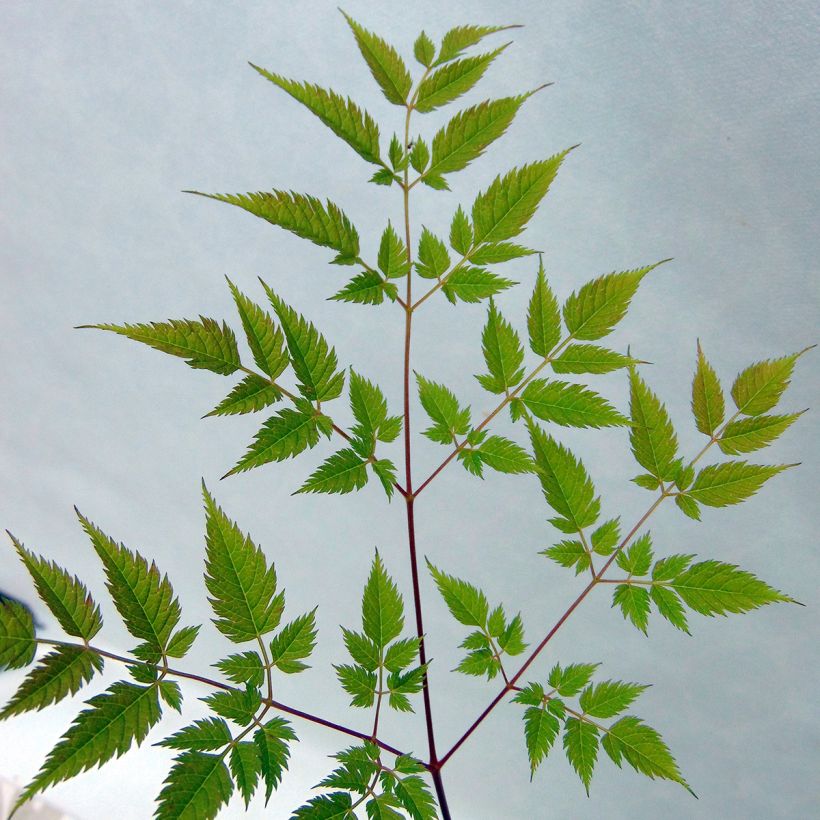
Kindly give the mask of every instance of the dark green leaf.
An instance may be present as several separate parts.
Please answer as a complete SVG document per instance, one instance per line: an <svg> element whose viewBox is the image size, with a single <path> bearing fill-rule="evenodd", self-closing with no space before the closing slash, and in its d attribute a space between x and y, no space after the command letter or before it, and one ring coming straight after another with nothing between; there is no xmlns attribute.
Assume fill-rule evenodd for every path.
<svg viewBox="0 0 820 820"><path fill-rule="evenodd" d="M425 781L419 775L411 775L395 782L394 792L403 807L414 820L437 820L436 802Z"/></svg>
<svg viewBox="0 0 820 820"><path fill-rule="evenodd" d="M239 791L243 798L246 810L256 790L261 773L261 761L258 747L252 741L241 741L231 748L229 759L230 769Z"/></svg>
<svg viewBox="0 0 820 820"><path fill-rule="evenodd" d="M266 787L266 805L274 790L281 780L282 774L288 768L289 752L288 741L296 741L296 736L289 723L285 719L276 717L268 721L254 733L254 740L259 750L262 777Z"/></svg>
<svg viewBox="0 0 820 820"><path fill-rule="evenodd" d="M262 660L257 651L246 651L246 652L234 654L214 664L219 669L225 674L227 678L235 683L244 684L246 683L253 687L259 687L263 684L265 677L265 672Z"/></svg>
<svg viewBox="0 0 820 820"><path fill-rule="evenodd" d="M13 535L8 533L23 563L29 572L40 596L67 634L83 638L87 642L97 634L102 626L102 618L99 608L90 595L87 589L76 576L71 576L67 571L26 549Z"/></svg>
<svg viewBox="0 0 820 820"><path fill-rule="evenodd" d="M230 729L224 719L211 717L207 719L198 720L159 742L158 745L180 750L203 751L212 751L223 747L230 743L232 739Z"/></svg>
<svg viewBox="0 0 820 820"><path fill-rule="evenodd" d="M261 705L261 697L258 690L249 686L249 688L226 691L218 691L201 699L217 714L242 726L246 726L252 723Z"/></svg>
<svg viewBox="0 0 820 820"><path fill-rule="evenodd" d="M45 656L28 675L8 702L0 712L0 720L32 710L40 710L69 696L74 694L98 672L103 668L102 658L95 653L80 646L62 646Z"/></svg>
<svg viewBox="0 0 820 820"><path fill-rule="evenodd" d="M0 600L0 669L19 669L31 664L35 658L36 648L34 623L30 611L24 606L15 600Z"/></svg>
<svg viewBox="0 0 820 820"><path fill-rule="evenodd" d="M165 781L165 785L159 796L154 820L211 820L217 816L221 807L228 802L233 791L233 782L222 755L214 755L193 751L186 751L177 757L174 765Z"/></svg>

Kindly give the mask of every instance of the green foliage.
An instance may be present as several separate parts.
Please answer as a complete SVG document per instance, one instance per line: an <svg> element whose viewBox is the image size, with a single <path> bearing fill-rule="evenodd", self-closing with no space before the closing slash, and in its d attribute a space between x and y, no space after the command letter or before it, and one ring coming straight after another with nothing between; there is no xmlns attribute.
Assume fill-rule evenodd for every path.
<svg viewBox="0 0 820 820"><path fill-rule="evenodd" d="M308 401L326 401L338 397L342 392L344 381L344 372L336 372L338 363L334 348L330 347L324 337L315 326L282 301L268 286L262 283L280 321L286 340L292 366L298 380L300 391Z"/></svg>
<svg viewBox="0 0 820 820"><path fill-rule="evenodd" d="M614 327L625 315L631 301L645 275L661 263L619 273L612 273L599 277L583 286L566 300L563 309L564 320L569 331L575 339L593 341L608 335Z"/></svg>
<svg viewBox="0 0 820 820"><path fill-rule="evenodd" d="M713 436L725 417L725 405L723 393L719 380L714 370L706 359L698 341L697 352L697 364L692 386L692 408L698 430L706 435Z"/></svg>
<svg viewBox="0 0 820 820"><path fill-rule="evenodd" d="M520 397L527 409L537 418L563 426L587 428L596 428L627 425L629 421L598 394L580 385L557 381L549 382L543 379L533 379L527 385Z"/></svg>
<svg viewBox="0 0 820 820"><path fill-rule="evenodd" d="M205 582L211 597L209 601L217 617L214 622L217 628L233 642L238 643L254 640L274 630L279 624L284 607L284 593L277 594L277 579L274 567L268 565L264 554L217 505L203 484L206 515L206 567Z"/></svg>
<svg viewBox="0 0 820 820"><path fill-rule="evenodd" d="M68 635L77 636L89 641L98 633L102 626L102 618L99 608L94 602L87 589L79 580L55 564L44 559L27 550L13 535L8 533L22 561L31 575L38 593Z"/></svg>
<svg viewBox="0 0 820 820"><path fill-rule="evenodd" d="M96 672L102 671L103 665L101 657L81 646L62 646L43 658L37 666L31 671L10 700L0 712L0 720L32 710L40 710L69 696L77 693L82 686L91 680Z"/></svg>
<svg viewBox="0 0 820 820"><path fill-rule="evenodd" d="M104 567L107 580L107 586L114 603L128 630L132 635L144 641L147 650L158 657L165 653L173 630L179 621L181 610L167 576L161 576L155 563L149 564L142 556L117 543L77 511L78 517Z"/></svg>
<svg viewBox="0 0 820 820"><path fill-rule="evenodd" d="M435 71L423 80L419 85L414 106L419 112L426 113L451 102L470 90L482 77L491 63L507 46L505 45L492 52L451 62Z"/></svg>
<svg viewBox="0 0 820 820"><path fill-rule="evenodd" d="M810 348L807 348L797 353L773 360L767 360L753 364L740 373L732 385L731 394L738 411L748 416L756 416L767 412L776 406L788 385L797 359Z"/></svg>
<svg viewBox="0 0 820 820"><path fill-rule="evenodd" d="M431 163L425 175L436 177L462 170L471 162L481 156L489 145L504 134L523 103L531 94L509 97L491 101L486 101L461 111L434 135L432 142L432 152Z"/></svg>
<svg viewBox="0 0 820 820"><path fill-rule="evenodd" d="M333 264L347 265L354 264L359 254L359 237L355 228L339 206L329 200L324 204L316 197L290 191L274 190L270 192L250 192L243 194L207 194L196 191L187 192L236 206L275 225L291 232L316 244L337 251L337 256L332 260Z"/></svg>
<svg viewBox="0 0 820 820"><path fill-rule="evenodd" d="M251 63L250 65L261 75L285 91L304 105L338 136L347 143L361 156L369 162L381 165L379 142L379 129L372 117L349 99L346 99L334 92L306 82L298 82L270 72Z"/></svg>
<svg viewBox="0 0 820 820"><path fill-rule="evenodd" d="M388 101L397 105L405 105L412 83L410 75L402 59L394 48L377 35L364 28L342 11L354 35L358 46L372 74Z"/></svg>
<svg viewBox="0 0 820 820"><path fill-rule="evenodd" d="M215 319L203 317L198 320L170 320L166 322L152 322L148 324L127 324L123 325L107 324L86 325L80 326L110 331L147 345L163 352L186 359L189 366L195 369L206 369L221 375L230 375L240 367L240 358L235 335L226 323L219 324Z"/></svg>
<svg viewBox="0 0 820 820"><path fill-rule="evenodd" d="M38 774L25 788L18 799L18 806L49 786L68 779L82 772L123 754L135 743L140 745L153 725L159 721L161 713L156 685L144 686L121 681L111 685L105 693L93 697L87 703L90 708L81 712L48 756Z"/></svg>
<svg viewBox="0 0 820 820"><path fill-rule="evenodd" d="M521 366L524 359L524 351L518 334L497 310L494 302L491 297L485 326L482 335L482 349L489 374L475 376L484 389L495 394L509 394L510 390L520 383L524 376L524 370Z"/></svg>
<svg viewBox="0 0 820 820"><path fill-rule="evenodd" d="M564 531L576 532L597 522L600 510L600 499L595 494L595 488L583 464L571 452L532 422L529 429L538 474L547 503L559 515L559 519L552 519L550 522L563 529L564 521L570 529Z"/></svg>
<svg viewBox="0 0 820 820"><path fill-rule="evenodd" d="M714 507L722 507L743 502L756 493L767 480L793 465L756 465L741 461L731 461L720 464L707 466L698 473L694 483L688 491L688 495L699 503Z"/></svg>
<svg viewBox="0 0 820 820"><path fill-rule="evenodd" d="M375 168L371 183L400 187L404 208L381 233L372 265L361 258L359 233L344 212L330 200L286 190L240 194L200 194L238 207L336 253L331 264L357 266L352 276L329 300L402 309L405 328L404 413L390 416L383 390L351 367L348 382L352 427L325 406L343 393L345 378L335 351L318 329L263 282L273 315L227 280L256 370L242 364L235 333L226 323L204 317L153 323L85 325L114 332L185 360L191 367L242 378L207 416L242 415L290 401L265 421L229 475L293 457L336 434L346 442L316 468L295 493L347 493L364 487L373 471L390 499L396 490L407 505L414 630L405 635L404 599L377 551L362 594L361 631L341 628L350 663L335 664L335 674L354 707L374 708L372 728L356 729L279 701L279 675L303 672L318 640L316 608L280 626L286 600L271 560L217 505L203 484L206 524L204 579L216 628L233 643L250 645L213 663L223 680L174 669L172 658L186 657L201 627L180 625L182 611L169 581L151 561L117 543L82 515L78 516L102 564L116 611L139 644L124 657L97 647L103 619L86 586L69 572L11 539L43 603L74 642L37 636L32 613L23 605L0 595L0 669L18 669L34 663L38 643L49 647L0 711L0 720L44 708L74 695L103 669L103 658L123 663L131 677L90 698L20 797L18 806L44 789L127 752L160 721L163 704L182 712L183 692L176 678L195 680L212 690L201 699L212 713L157 741L178 754L159 795L155 818L214 818L237 790L246 807L263 783L267 802L282 780L296 735L281 711L362 741L335 754L336 766L317 786L325 791L294 810L292 818L402 818L433 820L440 815L428 777L443 800L439 769L508 693L523 708L524 737L531 777L559 740L588 793L601 748L619 768L624 760L639 773L688 785L659 733L629 711L646 686L618 680L593 681L598 663L553 664L546 683L518 681L574 610L605 583L614 585L612 605L645 634L653 608L676 629L689 633L688 611L707 616L737 614L793 599L734 564L680 553L656 558L646 519L669 498L691 519L700 520L701 509L742 503L789 465L756 465L738 460L699 466L709 447L733 457L768 447L803 413L772 413L789 384L800 352L754 363L737 375L730 392L737 409L728 419L720 380L699 345L690 400L696 428L710 439L691 459L682 456L668 410L635 370L641 360L597 343L622 321L644 277L658 265L603 275L579 287L560 307L540 259L526 313L528 345L540 361L527 376L523 339L492 298L516 283L489 268L537 252L516 242L546 195L568 151L498 174L467 210L458 204L445 243L441 226L421 227L415 260L402 237L415 235L408 202L417 183L449 191L448 176L465 168L506 132L529 93L481 102L450 116L432 137L411 131L411 115L439 109L471 90L505 46L471 57L463 52L490 35L516 26L457 26L446 33L438 46L422 31L412 52L424 69L415 83L396 48L343 13L370 71L388 101L402 108L383 160L379 126L366 111L339 93L253 66L259 74L297 100ZM467 629L459 647L465 651L454 671L505 683L450 749L434 751L427 636L421 623L426 595L418 578L416 499L452 460L482 478L486 467L505 474L535 474L554 516L548 522L566 536L541 552L560 565L589 575L581 592L529 653L521 614L509 615L474 584L426 564L449 611ZM475 378L493 396L474 427L470 411L449 388L416 374L419 402L432 424L421 433L450 451L424 479L411 475L410 352L417 308L438 290L452 303L489 301L481 346L487 371ZM656 494L652 504L633 526L614 514L600 524L602 501L581 459L534 420L575 428L628 426L631 449L643 472L631 480ZM413 712L412 696L422 693L431 759L426 762L383 743L380 717L386 709ZM588 386L537 377L549 364L555 374L604 374L629 369L630 418ZM487 427L508 406L512 421L526 420L532 452ZM397 483L398 466L381 451L405 430L406 487ZM419 297L409 280L405 299L394 281L414 274L431 284ZM327 576L329 598L345 592L336 577ZM390 339L356 328L372 344L386 345ZM434 339L439 357L453 352L447 341ZM277 549L299 549L280 539ZM524 654L516 669L504 665Z"/></svg>
<svg viewBox="0 0 820 820"><path fill-rule="evenodd" d="M474 226L474 244L494 242L510 239L521 233L545 195L568 151L564 151L546 160L532 163L510 171L503 177L497 176L488 188L477 196L472 207L472 218Z"/></svg>
<svg viewBox="0 0 820 820"><path fill-rule="evenodd" d="M659 480L669 480L675 477L675 463L678 447L677 437L665 407L638 374L636 368L630 367L630 409L632 424L630 431L630 441L633 454L638 463Z"/></svg>

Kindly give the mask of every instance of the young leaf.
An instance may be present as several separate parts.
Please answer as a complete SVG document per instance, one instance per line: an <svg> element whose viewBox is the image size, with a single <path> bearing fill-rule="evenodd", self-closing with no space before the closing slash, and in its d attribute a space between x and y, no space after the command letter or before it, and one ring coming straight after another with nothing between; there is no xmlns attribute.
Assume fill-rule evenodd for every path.
<svg viewBox="0 0 820 820"><path fill-rule="evenodd" d="M300 672L309 667L301 660L309 657L312 653L316 643L315 609L297 618L285 626L272 640L270 646L270 658L271 664L283 672L290 674Z"/></svg>
<svg viewBox="0 0 820 820"><path fill-rule="evenodd" d="M530 412L538 418L564 426L587 428L596 428L627 425L630 421L598 394L580 385L557 381L549 382L543 379L533 379L527 385L520 397Z"/></svg>
<svg viewBox="0 0 820 820"><path fill-rule="evenodd" d="M81 687L92 679L96 672L102 671L103 661L99 655L81 646L62 646L44 657L40 662L29 674L12 697L0 712L0 720L29 711L42 709L78 692Z"/></svg>
<svg viewBox="0 0 820 820"><path fill-rule="evenodd" d="M800 352L774 360L767 360L751 365L738 375L731 389L731 394L739 411L749 417L765 413L775 407L788 385L797 360L809 347Z"/></svg>
<svg viewBox="0 0 820 820"><path fill-rule="evenodd" d="M676 457L678 444L675 432L665 407L638 374L636 368L630 367L630 409L633 425L630 430L630 441L633 454L639 464L660 480L669 480L674 479Z"/></svg>
<svg viewBox="0 0 820 820"><path fill-rule="evenodd" d="M378 255L378 266L382 273L389 279L400 278L406 276L408 271L408 263L407 250L404 244L389 222L382 235Z"/></svg>
<svg viewBox="0 0 820 820"><path fill-rule="evenodd" d="M431 279L439 278L445 274L450 266L450 258L444 243L427 229L423 227L418 247L418 257L419 261L416 265L416 269L420 277Z"/></svg>
<svg viewBox="0 0 820 820"><path fill-rule="evenodd" d="M295 493L331 493L344 494L360 489L366 485L368 478L366 467L367 461L351 448L345 448L329 456L309 477Z"/></svg>
<svg viewBox="0 0 820 820"><path fill-rule="evenodd" d="M113 332L144 344L166 353L186 359L189 366L195 369L206 369L221 375L230 375L240 367L240 357L234 332L223 322L221 326L216 320L201 316L199 320L170 320L166 322L153 322L146 324L127 324L123 325L107 324L83 325L79 327L100 329Z"/></svg>
<svg viewBox="0 0 820 820"><path fill-rule="evenodd" d="M643 277L661 263L629 271L604 275L584 285L567 299L563 308L563 316L568 329L577 340L593 341L607 335L624 316L635 293Z"/></svg>
<svg viewBox="0 0 820 820"><path fill-rule="evenodd" d="M341 395L344 383L344 372L337 372L337 358L334 348L330 347L322 334L309 322L281 300L268 286L263 283L265 289L282 326L285 336L293 368L299 382L299 390L307 400L327 401Z"/></svg>
<svg viewBox="0 0 820 820"><path fill-rule="evenodd" d="M597 718L611 718L627 709L648 686L617 681L603 681L587 688L580 695L579 703L583 712Z"/></svg>
<svg viewBox="0 0 820 820"><path fill-rule="evenodd" d="M454 394L443 385L429 381L416 373L419 390L419 397L421 404L434 424L422 433L432 440L444 444L452 443L456 435L464 435L470 430L470 408L461 408Z"/></svg>
<svg viewBox="0 0 820 820"><path fill-rule="evenodd" d="M281 461L293 457L306 449L314 447L318 443L320 430L316 412L286 408L267 420L255 436L246 453L225 476L252 469L272 461Z"/></svg>
<svg viewBox="0 0 820 820"><path fill-rule="evenodd" d="M599 346L587 344L571 344L552 363L553 372L563 374L576 374L585 373L602 374L626 367L634 363L634 360L627 356Z"/></svg>
<svg viewBox="0 0 820 820"><path fill-rule="evenodd" d="M12 600L0 600L0 669L19 669L31 664L35 658L36 648L34 623L30 611L19 602Z"/></svg>
<svg viewBox="0 0 820 820"><path fill-rule="evenodd" d="M659 734L635 716L626 716L618 721L609 728L603 740L604 749L613 761L620 766L621 756L637 771L653 779L658 778L672 780L691 790L681 774L673 757Z"/></svg>
<svg viewBox="0 0 820 820"><path fill-rule="evenodd" d="M261 773L261 762L258 748L252 741L241 741L232 747L229 758L231 772L244 801L246 810L256 790Z"/></svg>
<svg viewBox="0 0 820 820"><path fill-rule="evenodd" d="M440 592L452 614L459 622L467 626L485 627L489 610L488 602L483 592L467 582L438 570L428 559L427 564Z"/></svg>
<svg viewBox="0 0 820 820"><path fill-rule="evenodd" d="M159 796L155 820L213 820L217 815L221 807L228 802L233 791L233 782L222 755L207 754L196 751L186 751L177 757Z"/></svg>
<svg viewBox="0 0 820 820"><path fill-rule="evenodd" d="M728 613L741 614L774 602L792 602L792 599L763 582L751 573L741 570L737 566L712 560L708 560L693 565L669 583L671 587L692 610L704 615L724 615Z"/></svg>
<svg viewBox="0 0 820 820"><path fill-rule="evenodd" d="M257 651L246 651L246 652L234 654L214 664L218 668L233 682L241 684L248 684L253 687L259 687L263 684L265 676L265 670L260 656Z"/></svg>
<svg viewBox="0 0 820 820"><path fill-rule="evenodd" d="M530 706L524 714L524 737L527 743L527 754L530 760L530 777L534 774L542 760L547 756L561 728L558 718L548 712L545 705L541 706Z"/></svg>
<svg viewBox="0 0 820 820"><path fill-rule="evenodd" d="M378 126L371 116L360 108L353 102L332 91L307 82L298 82L270 72L251 63L250 65L261 75L285 91L291 96L304 105L338 136L347 143L361 156L369 162L380 165L379 131Z"/></svg>
<svg viewBox="0 0 820 820"><path fill-rule="evenodd" d="M700 471L688 493L694 500L707 506L722 507L743 502L755 494L767 480L793 465L756 465L741 461L731 461L720 464L708 466Z"/></svg>
<svg viewBox="0 0 820 820"><path fill-rule="evenodd" d="M692 410L695 417L697 430L711 437L723 421L725 416L725 406L723 392L717 374L706 359L698 341L697 350L697 364L692 386Z"/></svg>
<svg viewBox="0 0 820 820"><path fill-rule="evenodd" d="M364 304L381 304L386 296L394 302L398 295L396 286L386 281L375 271L363 271L351 279L341 290L329 298L333 300Z"/></svg>
<svg viewBox="0 0 820 820"><path fill-rule="evenodd" d="M219 749L230 743L232 739L230 729L223 718L210 718L198 720L183 729L155 744L178 750L203 751L210 751Z"/></svg>
<svg viewBox="0 0 820 820"><path fill-rule="evenodd" d="M278 627L284 606L284 593L276 594L277 580L274 567L268 565L264 554L217 505L203 484L206 515L206 567L205 584L211 596L209 601L217 617L214 622L218 630L235 643L254 640Z"/></svg>
<svg viewBox="0 0 820 820"><path fill-rule="evenodd" d="M68 635L80 637L89 642L102 628L102 618L99 608L91 597L86 587L77 579L53 562L49 562L26 549L12 534L8 533L22 561L30 573L40 596Z"/></svg>
<svg viewBox="0 0 820 820"><path fill-rule="evenodd" d="M150 564L140 555L117 543L75 509L79 519L104 567L107 580L107 586L116 607L130 633L145 642L156 652L164 652L168 645L169 639L180 618L180 607L167 576L161 576L155 562Z"/></svg>
<svg viewBox="0 0 820 820"><path fill-rule="evenodd" d="M423 30L414 43L414 56L420 64L426 67L430 67L435 56L436 48L426 33Z"/></svg>
<svg viewBox="0 0 820 820"><path fill-rule="evenodd" d="M414 106L419 112L425 113L450 103L471 89L482 77L493 60L506 48L508 43L492 52L455 61L438 69L423 80L418 89Z"/></svg>
<svg viewBox="0 0 820 820"><path fill-rule="evenodd" d="M412 83L410 75L403 61L394 48L377 35L367 30L342 11L355 37L360 51L367 63L374 78L388 101L397 105L405 105Z"/></svg>
<svg viewBox="0 0 820 820"><path fill-rule="evenodd" d="M493 435L482 442L474 451L482 463L499 472L511 474L529 473L534 471L534 464L529 455L516 443L503 437Z"/></svg>
<svg viewBox="0 0 820 820"><path fill-rule="evenodd" d="M719 447L724 454L734 455L750 452L766 447L774 441L802 415L802 412L785 415L763 415L753 416L728 423L717 442Z"/></svg>
<svg viewBox="0 0 820 820"><path fill-rule="evenodd" d="M449 238L451 247L460 254L466 256L473 244L473 228L467 216L460 205L459 205L451 223L450 234Z"/></svg>
<svg viewBox="0 0 820 820"><path fill-rule="evenodd" d="M520 107L530 94L508 97L492 101L485 101L456 114L446 125L435 134L432 143L432 159L427 174L436 176L455 172L463 169L471 162L481 156L489 145L504 134L511 123Z"/></svg>
<svg viewBox="0 0 820 820"><path fill-rule="evenodd" d="M161 714L156 684L146 687L120 681L111 685L107 691L90 699L87 704L90 708L81 712L48 756L40 771L19 796L17 805L21 805L49 786L58 783L125 753L135 743L140 745L153 725L159 721Z"/></svg>
<svg viewBox="0 0 820 820"><path fill-rule="evenodd" d="M359 255L359 239L356 229L341 209L329 199L325 206L318 197L275 189L270 192L250 192L243 194L207 194L196 191L187 191L195 194L239 207L250 213L316 244L337 251L337 256L332 260L332 264L348 265L354 264Z"/></svg>
<svg viewBox="0 0 820 820"><path fill-rule="evenodd" d="M472 216L474 227L474 240L476 244L506 240L520 234L533 215L538 205L546 194L568 150L546 160L529 164L512 170L503 177L497 176L487 189L476 197L472 209Z"/></svg>
<svg viewBox="0 0 820 820"><path fill-rule="evenodd" d="M528 424L536 463L545 498L552 509L565 518L576 531L596 523L600 510L600 499L595 496L595 488L587 473L583 464L568 450L534 424Z"/></svg>
<svg viewBox="0 0 820 820"><path fill-rule="evenodd" d="M277 717L270 720L254 733L254 740L259 750L262 777L266 787L266 804L281 780L283 772L287 770L290 751L287 741L295 741L297 738L290 725L285 719Z"/></svg>
<svg viewBox="0 0 820 820"><path fill-rule="evenodd" d="M281 399L283 395L279 389L268 380L254 374L247 376L235 386L225 399L205 416L229 415L244 414L261 410Z"/></svg>
<svg viewBox="0 0 820 820"><path fill-rule="evenodd" d="M374 558L369 578L365 587L362 604L362 623L365 634L381 649L400 634L404 624L403 611L403 602L395 584L386 572L378 551Z"/></svg>
<svg viewBox="0 0 820 820"><path fill-rule="evenodd" d="M650 598L648 590L644 587L633 584L619 584L615 589L612 606L618 605L623 613L624 618L630 620L638 629L647 635L648 620L650 608Z"/></svg>
<svg viewBox="0 0 820 820"><path fill-rule="evenodd" d="M557 690L562 697L570 697L579 693L589 682L599 664L571 664L562 668L558 663L552 668L548 679L549 685Z"/></svg>
<svg viewBox="0 0 820 820"><path fill-rule="evenodd" d="M566 719L563 740L564 748L568 759L584 784L587 794L589 794L589 786L596 761L599 743L598 739L599 731L597 727L587 722L570 717Z"/></svg>
<svg viewBox="0 0 820 820"><path fill-rule="evenodd" d="M261 697L258 689L249 686L242 690L218 691L201 699L217 714L242 726L247 726L253 722L261 704Z"/></svg>
<svg viewBox="0 0 820 820"><path fill-rule="evenodd" d="M465 25L455 27L447 31L442 39L437 65L445 63L458 57L467 48L478 43L484 37L497 32L519 27L514 25L506 26L486 26Z"/></svg>
<svg viewBox="0 0 820 820"><path fill-rule="evenodd" d="M281 330L275 326L269 314L246 296L228 279L228 283L236 304L254 360L261 370L273 380L277 378L288 366L289 359L285 346L285 340Z"/></svg>
<svg viewBox="0 0 820 820"><path fill-rule="evenodd" d="M524 351L518 334L498 311L492 298L490 300L486 323L482 334L482 350L489 374L476 377L483 388L494 394L507 394L524 378L524 370L521 366L524 359Z"/></svg>
<svg viewBox="0 0 820 820"><path fill-rule="evenodd" d="M455 304L458 299L468 303L476 303L483 299L488 298L513 286L516 282L496 275L482 268L474 267L462 267L456 269L443 280L442 291L451 303Z"/></svg>
<svg viewBox="0 0 820 820"><path fill-rule="evenodd" d="M540 259L536 283L529 304L527 318L530 348L539 356L546 358L558 342L561 335L561 319L557 300L546 279L542 259Z"/></svg>

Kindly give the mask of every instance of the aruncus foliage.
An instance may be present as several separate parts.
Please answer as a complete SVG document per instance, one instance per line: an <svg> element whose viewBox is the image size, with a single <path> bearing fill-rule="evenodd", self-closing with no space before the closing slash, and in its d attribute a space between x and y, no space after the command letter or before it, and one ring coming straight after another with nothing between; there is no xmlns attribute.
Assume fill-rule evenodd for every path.
<svg viewBox="0 0 820 820"><path fill-rule="evenodd" d="M405 330L402 408L390 408L381 387L368 378L366 358L349 367L314 323L278 295L276 283L262 282L258 298L228 280L238 315L232 324L211 318L91 325L184 359L191 368L240 378L208 416L266 413L246 451L226 457L226 477L321 448L323 460L294 492L350 494L376 478L388 501L396 500L406 516L412 601L405 602L393 577L406 567L392 551L375 551L361 598L361 621L326 637L344 658L333 669L353 708L369 712L372 730L362 731L273 697L282 675L329 673L308 666L317 641L316 610L292 613L270 555L223 510L204 483L204 581L215 627L237 650L214 661L210 675L177 669L198 636L200 625L187 625L169 579L150 559L118 542L78 511L79 521L102 565L113 606L136 644L127 656L102 648L102 611L83 582L11 536L12 545L67 638L36 638L31 613L13 601L0 604L0 667L31 668L0 719L47 707L93 684L105 661L124 665L124 678L89 698L21 795L20 802L152 739L178 753L157 798L156 818L214 818L235 792L247 807L261 788L274 816L300 818L450 818L461 799L445 791L444 767L492 711L508 703L524 707L522 751L532 774L560 746L588 794L600 757L693 791L660 733L633 712L646 684L608 678L598 663L574 657L547 659L549 643L589 595L612 591L612 607L644 634L654 613L688 634L691 617L745 613L791 597L727 560L671 552L646 528L654 511L672 500L683 514L699 521L702 509L743 503L791 465L750 463L744 456L770 446L803 412L778 410L802 351L750 364L734 381L728 395L698 342L691 393L694 427L707 438L699 452L684 453L672 419L637 358L604 342L660 262L597 276L566 297L520 238L572 149L565 148L505 170L440 226L414 226L410 198L419 184L448 192L454 175L487 153L538 89L523 89L458 110L432 137L416 136L414 116L445 108L474 87L507 47L495 36L516 26L457 26L436 42L423 31L414 44L415 76L395 47L345 14L356 45L382 94L404 117L396 136L357 103L336 91L253 65L256 72L309 111L373 167L370 183L398 190L402 214L382 227L378 245L367 249L342 206L314 194L283 190L199 195L233 205L332 252L331 264L354 269L329 298L394 311ZM583 577L579 593L555 625L535 624L454 572L445 551L431 545L426 588L415 530L415 501L454 460L482 479L488 470L540 484L553 533L543 556ZM437 377L434 364L412 359L413 330L424 302L442 296L452 303L486 303L486 321L476 342L477 381L495 408L482 416ZM457 672L493 682L488 704L448 748L437 738L431 703L443 710L451 692L432 691L424 608L443 604L465 630ZM600 492L584 461L560 440L562 428L621 429L642 472L632 480L652 496L637 522L628 522ZM343 737L334 767L301 806L285 806L274 794L298 752L295 720L312 721ZM165 737L159 728L165 708L183 709L182 681L204 696L210 714ZM532 289L526 316L506 316L498 296L516 283L495 269L516 258ZM388 711L416 712L426 731L426 748L414 750L384 732ZM596 375L620 371L629 386L629 406L619 408L588 384ZM438 467L422 478L412 472L415 447L444 448ZM334 420L345 399L356 423L346 430ZM427 421L416 438L411 422L417 402ZM434 585L443 600L429 600Z"/></svg>

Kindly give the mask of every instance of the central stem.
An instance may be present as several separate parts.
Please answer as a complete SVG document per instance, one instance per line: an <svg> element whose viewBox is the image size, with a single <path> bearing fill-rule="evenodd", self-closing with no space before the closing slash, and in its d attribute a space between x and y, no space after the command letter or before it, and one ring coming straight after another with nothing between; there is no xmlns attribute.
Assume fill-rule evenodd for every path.
<svg viewBox="0 0 820 820"><path fill-rule="evenodd" d="M411 241L409 201L409 172L405 167L403 178L403 209L407 258L407 275L405 305L405 326L403 380L403 391L406 509L408 538L416 629L419 645L419 661L425 668L422 687L428 745L429 765L443 820L451 820L440 770L440 765L436 751L429 682L426 669L427 659L425 643L415 531L411 436L410 411L410 399L411 347L413 309L412 304ZM407 105L404 136L404 153L409 150L410 121L416 96Z"/></svg>

